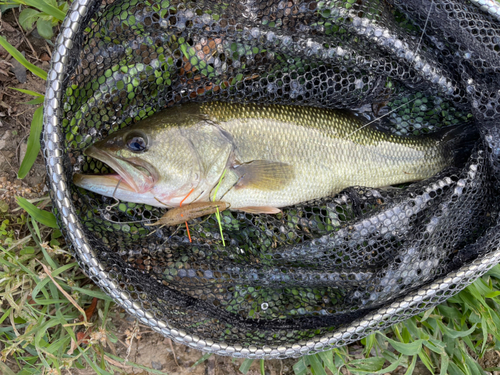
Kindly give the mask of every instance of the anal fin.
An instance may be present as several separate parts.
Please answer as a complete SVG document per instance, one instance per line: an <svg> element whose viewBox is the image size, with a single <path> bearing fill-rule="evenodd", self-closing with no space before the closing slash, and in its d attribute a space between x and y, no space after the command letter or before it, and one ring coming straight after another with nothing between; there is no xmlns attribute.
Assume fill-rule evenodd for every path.
<svg viewBox="0 0 500 375"><path fill-rule="evenodd" d="M235 209L241 211L248 213L257 214L265 213L263 214L276 214L282 212L279 208L267 206L249 206L247 207L242 207Z"/></svg>

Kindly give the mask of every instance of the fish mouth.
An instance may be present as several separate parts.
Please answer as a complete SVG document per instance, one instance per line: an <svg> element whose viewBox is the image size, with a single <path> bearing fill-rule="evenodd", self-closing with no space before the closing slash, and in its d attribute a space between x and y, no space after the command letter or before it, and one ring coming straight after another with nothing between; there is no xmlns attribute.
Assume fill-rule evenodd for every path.
<svg viewBox="0 0 500 375"><path fill-rule="evenodd" d="M136 158L125 160L110 154L92 145L85 150L84 154L101 161L111 167L118 174L98 175L94 178L94 182L99 182L106 185L113 183L117 185L120 180L119 188L135 192L139 194L149 192L155 185L159 178L159 174L153 166L143 160Z"/></svg>
<svg viewBox="0 0 500 375"><path fill-rule="evenodd" d="M100 194L106 196L112 196L115 192L122 192L135 193L135 190L128 183L124 181L119 174L93 175L87 175L76 173L73 177L73 182L75 185L83 188Z"/></svg>

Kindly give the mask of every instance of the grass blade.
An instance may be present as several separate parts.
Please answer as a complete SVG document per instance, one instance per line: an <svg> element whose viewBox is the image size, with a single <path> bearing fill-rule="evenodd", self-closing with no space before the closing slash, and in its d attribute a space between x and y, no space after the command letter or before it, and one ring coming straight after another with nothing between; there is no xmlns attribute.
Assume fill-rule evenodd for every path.
<svg viewBox="0 0 500 375"><path fill-rule="evenodd" d="M43 104L44 102L44 97L38 97L22 104L31 105L36 105Z"/></svg>
<svg viewBox="0 0 500 375"><path fill-rule="evenodd" d="M20 197L16 197L18 203L23 209L27 211L29 215L33 217L34 219L42 224L52 228L57 228L57 223L54 214L50 212L42 210L37 207L28 201L24 198Z"/></svg>
<svg viewBox="0 0 500 375"><path fill-rule="evenodd" d="M112 374L98 367L96 363L90 358L88 356L85 350L84 350L79 347L78 348L80 351L80 353L84 358L90 366L96 373L96 374L107 375L112 375Z"/></svg>
<svg viewBox="0 0 500 375"><path fill-rule="evenodd" d="M442 322L438 321L437 323L443 335L447 335L453 339L455 339L468 336L472 334L475 331L477 324L474 324L469 330L463 331L458 331L448 327L443 324Z"/></svg>
<svg viewBox="0 0 500 375"><path fill-rule="evenodd" d="M108 301L113 301L113 299L104 293L100 291L96 290L92 290L81 288L75 286L71 289L86 295Z"/></svg>
<svg viewBox="0 0 500 375"><path fill-rule="evenodd" d="M71 296L66 292L64 290L56 281L53 277L51 273L45 264L42 264L39 260L38 262L42 267L47 276L51 279L53 283L59 290L74 306L82 315L84 319L86 324L87 324L87 320L85 312Z"/></svg>
<svg viewBox="0 0 500 375"><path fill-rule="evenodd" d="M4 37L0 36L0 45L7 50L8 53L12 55L15 59L30 71L34 74L41 78L45 80L47 79L47 72L40 68L34 65L27 61L25 57L13 46L7 41Z"/></svg>
<svg viewBox="0 0 500 375"><path fill-rule="evenodd" d="M305 362L305 357L301 357L293 366L293 368L295 375L303 375L307 374L307 366Z"/></svg>
<svg viewBox="0 0 500 375"><path fill-rule="evenodd" d="M441 357L441 368L440 375L445 375L449 372L447 372L449 365L450 361L448 356L447 354L443 354Z"/></svg>
<svg viewBox="0 0 500 375"><path fill-rule="evenodd" d="M64 12L43 0L24 0L27 4L53 17L61 21L63 21L66 15Z"/></svg>
<svg viewBox="0 0 500 375"><path fill-rule="evenodd" d="M385 358L375 357L369 357L371 358L352 360L354 361L350 361L346 367L348 370L354 373L359 373L372 374L378 372L382 369L385 362Z"/></svg>
<svg viewBox="0 0 500 375"><path fill-rule="evenodd" d="M485 298L494 298L500 295L500 291L493 291L495 292L491 292L485 295Z"/></svg>
<svg viewBox="0 0 500 375"><path fill-rule="evenodd" d="M317 355L313 354L308 356L307 357L312 368L314 375L326 375L326 371L325 371L321 361Z"/></svg>
<svg viewBox="0 0 500 375"><path fill-rule="evenodd" d="M7 365L0 361L0 372L5 375L16 375Z"/></svg>
<svg viewBox="0 0 500 375"><path fill-rule="evenodd" d="M332 373L336 373L337 369L334 363L333 355L333 351L332 350L328 350L328 351L318 353L319 356L323 362L324 366L329 369Z"/></svg>
<svg viewBox="0 0 500 375"><path fill-rule="evenodd" d="M414 371L416 364L417 360L417 356L413 356L412 359L411 363L404 375L412 375Z"/></svg>
<svg viewBox="0 0 500 375"><path fill-rule="evenodd" d="M496 266L490 269L485 275L486 276L492 276L498 279L500 279L500 265L496 265Z"/></svg>
<svg viewBox="0 0 500 375"><path fill-rule="evenodd" d="M43 124L43 106L37 108L34 114L33 119L31 124L30 133L27 143L27 149L25 157L24 157L18 172L18 178L22 179L27 175L34 163L37 157L40 150L40 135L42 130Z"/></svg>
<svg viewBox="0 0 500 375"><path fill-rule="evenodd" d="M366 358L369 354L370 354L375 344L376 340L376 334L372 334L366 337L361 341L364 346L364 348L363 352Z"/></svg>
<svg viewBox="0 0 500 375"><path fill-rule="evenodd" d="M145 366L137 364L133 362L127 361L122 358L121 358L110 353L104 353L104 357L108 357L117 361L127 366L130 366L139 369L145 370L150 374L165 375L169 375L165 372L159 371L160 370L155 370L150 367Z"/></svg>
<svg viewBox="0 0 500 375"><path fill-rule="evenodd" d="M2 3L4 2L0 3L0 13L4 13L8 10L14 8L16 8L20 6L19 4L11 3Z"/></svg>
<svg viewBox="0 0 500 375"><path fill-rule="evenodd" d="M201 363L208 359L213 353L207 353L205 354L190 367L191 368L193 368L197 366Z"/></svg>
<svg viewBox="0 0 500 375"><path fill-rule="evenodd" d="M244 374L246 374L248 371L254 360L255 359L247 359L249 358L245 359L241 366L240 365L239 371Z"/></svg>
<svg viewBox="0 0 500 375"><path fill-rule="evenodd" d="M39 227L36 221L31 216L31 223L35 232L37 236L37 239L35 239L36 243L41 242L41 235Z"/></svg>
<svg viewBox="0 0 500 375"><path fill-rule="evenodd" d="M13 87L9 87L9 88L20 92L29 95L37 97L43 97L44 99L44 94L42 94L35 92L31 90L24 89Z"/></svg>
<svg viewBox="0 0 500 375"><path fill-rule="evenodd" d="M425 340L420 339L413 342L407 343L401 343L384 336L384 340L388 341L392 347L400 353L409 356L413 356L418 354L421 350L423 341Z"/></svg>
<svg viewBox="0 0 500 375"><path fill-rule="evenodd" d="M45 98L44 94L42 94L35 92L31 90L17 88L13 87L9 87L10 89L15 90L28 95L34 96L36 98L29 101L24 103L24 104L35 105L39 104L43 104Z"/></svg>
<svg viewBox="0 0 500 375"><path fill-rule="evenodd" d="M12 309L12 307L9 307L0 318L0 324L4 322L5 320L9 315Z"/></svg>

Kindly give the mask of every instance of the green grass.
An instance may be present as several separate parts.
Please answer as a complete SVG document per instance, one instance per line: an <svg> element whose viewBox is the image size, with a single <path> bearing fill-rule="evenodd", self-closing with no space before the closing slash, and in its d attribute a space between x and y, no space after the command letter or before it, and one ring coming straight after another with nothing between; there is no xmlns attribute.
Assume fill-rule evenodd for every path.
<svg viewBox="0 0 500 375"><path fill-rule="evenodd" d="M84 275L71 255L57 227L54 216L49 211L50 203L47 197L35 202L18 198L20 208L9 213L0 200L0 296L2 300L0 307L0 339L3 349L0 353L0 373L8 375L14 374L4 363L7 359L15 361L21 370L17 374L61 373L66 369L90 367L98 374L109 374L121 371L120 365L126 365L158 374L162 372L126 361L114 354L117 332L112 322L118 313L112 300L102 292ZM370 335L359 342L362 348L363 358L355 357L350 346L340 348L298 359L293 368L295 374L338 374L342 368L356 374L380 374L392 371L399 366L406 368L406 374L411 374L418 359L434 374L482 374L486 371L499 371L499 368L481 369L478 361L489 351L500 349L500 266L496 266L484 276L444 303L381 332ZM67 10L66 4L37 0L3 2L2 10L21 4L33 6L24 8L23 24L32 27L35 21L49 37L48 22L52 25L60 21ZM20 178L26 176L39 153L42 106L36 110L32 123L27 152L18 174ZM46 80L46 72L30 63L1 36L0 44L32 73ZM254 360L245 360L239 369L242 374L247 373ZM36 97L30 104L39 105L44 98L37 93L26 92ZM200 366L211 354L205 354L194 366ZM264 373L267 361L259 361L260 372ZM96 297L97 304L91 316L90 309Z"/></svg>
<svg viewBox="0 0 500 375"><path fill-rule="evenodd" d="M63 20L69 8L69 4L67 1L47 0L5 0L0 2L0 10L2 13L9 9L21 6L23 8L19 15L19 22L25 31L30 31L35 25L40 36L44 37L49 43L54 34L53 29L57 24Z"/></svg>
<svg viewBox="0 0 500 375"><path fill-rule="evenodd" d="M46 197L35 204L20 198L19 203L28 210L21 216L22 210L2 213L0 217L0 296L3 301L0 311L0 339L4 348L0 354L0 360L14 359L22 370L19 374L31 374L64 369L91 367L97 374L109 374L120 370L116 363L126 364L124 360L112 353L118 338L113 322L116 318L117 310L112 300L97 288L81 271L65 244L58 229L54 228L54 217L49 211L39 209L36 205L48 205L50 201ZM388 329L368 336L359 343L363 349L364 358L354 358L349 346L299 358L293 368L296 374L327 374L326 369L336 375L342 367L355 374L380 374L392 371L399 366L407 368L407 374L411 374L418 359L434 374L481 374L498 369L481 369L477 361L489 350L500 350L500 266L496 266L484 276L444 303ZM84 311L92 302L94 297L98 299L97 308L88 320ZM245 375L253 361L245 360L239 370ZM9 374L1 361L0 371ZM266 369L266 361L261 361L260 368ZM128 366L145 367L127 362ZM199 362L203 362L210 355L205 355ZM147 368L156 374L161 372Z"/></svg>
<svg viewBox="0 0 500 375"><path fill-rule="evenodd" d="M36 108L30 128L30 133L27 144L27 150L18 173L18 178L22 179L26 176L33 165L40 151L40 136L43 125L43 105ZM20 52L15 49L4 37L0 36L0 45L6 49L13 57L35 75L45 80L47 79L47 73L40 68L28 62ZM22 90L22 92L35 96L36 99L27 103L36 105L41 103L44 97L43 95L27 90Z"/></svg>
<svg viewBox="0 0 500 375"><path fill-rule="evenodd" d="M27 200L19 198L19 203L29 211L29 216L20 215L21 212L3 213L0 222L0 293L3 303L0 309L0 340L4 346L0 354L0 373L7 374L12 373L3 362L13 358L21 369L20 374L56 373L64 369L91 367L99 374L111 374L121 369L116 363L143 369L160 374L161 372L126 361L114 355L114 350L117 339L112 321L116 319L117 312L111 299L101 291L83 274L74 259L69 253L58 229L54 229L55 219L52 213L38 208ZM98 302L93 313L83 308L92 304L93 300ZM46 198L37 204L47 204L50 200Z"/></svg>

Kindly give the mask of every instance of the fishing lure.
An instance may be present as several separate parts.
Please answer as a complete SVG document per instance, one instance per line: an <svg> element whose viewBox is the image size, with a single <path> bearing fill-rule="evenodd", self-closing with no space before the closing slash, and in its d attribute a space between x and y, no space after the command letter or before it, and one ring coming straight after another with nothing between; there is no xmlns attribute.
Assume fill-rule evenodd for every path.
<svg viewBox="0 0 500 375"><path fill-rule="evenodd" d="M164 226L174 226L206 215L210 215L216 213L218 208L219 212L229 209L230 205L226 202L196 202L168 210L159 220L154 223L144 224L146 226L161 226L160 228Z"/></svg>

